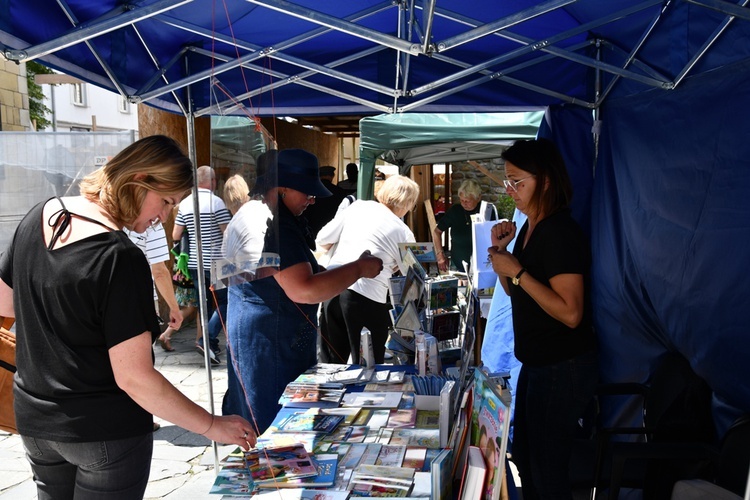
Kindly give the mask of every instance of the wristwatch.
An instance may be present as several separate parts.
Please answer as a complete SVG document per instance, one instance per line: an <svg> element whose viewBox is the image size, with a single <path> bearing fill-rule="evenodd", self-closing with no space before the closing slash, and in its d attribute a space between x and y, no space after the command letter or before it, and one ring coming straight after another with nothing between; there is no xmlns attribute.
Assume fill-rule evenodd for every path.
<svg viewBox="0 0 750 500"><path fill-rule="evenodd" d="M516 276L511 279L512 284L518 286L520 283L520 279L522 275L526 272L526 268L522 268L518 273Z"/></svg>

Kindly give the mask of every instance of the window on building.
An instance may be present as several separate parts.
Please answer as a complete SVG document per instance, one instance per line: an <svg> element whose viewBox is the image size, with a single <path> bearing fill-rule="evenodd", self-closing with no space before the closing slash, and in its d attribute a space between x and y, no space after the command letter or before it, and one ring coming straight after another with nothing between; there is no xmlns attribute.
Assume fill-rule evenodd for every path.
<svg viewBox="0 0 750 500"><path fill-rule="evenodd" d="M120 112L126 114L130 114L130 102L125 98L121 96L119 98L119 108L118 108Z"/></svg>
<svg viewBox="0 0 750 500"><path fill-rule="evenodd" d="M72 101L75 106L80 106L84 107L87 105L86 98L86 89L85 84L81 82L72 84Z"/></svg>

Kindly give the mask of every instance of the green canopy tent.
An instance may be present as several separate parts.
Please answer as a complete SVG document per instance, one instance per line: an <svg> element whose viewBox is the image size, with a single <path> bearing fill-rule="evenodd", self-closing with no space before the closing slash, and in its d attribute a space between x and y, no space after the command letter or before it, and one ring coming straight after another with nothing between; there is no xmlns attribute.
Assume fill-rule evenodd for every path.
<svg viewBox="0 0 750 500"><path fill-rule="evenodd" d="M418 113L388 114L363 118L360 122L360 171L357 194L359 199L372 199L375 163L379 158L398 165L401 173L407 173L412 165L483 159L499 157L503 149L513 140L535 138L545 111L501 113Z"/></svg>

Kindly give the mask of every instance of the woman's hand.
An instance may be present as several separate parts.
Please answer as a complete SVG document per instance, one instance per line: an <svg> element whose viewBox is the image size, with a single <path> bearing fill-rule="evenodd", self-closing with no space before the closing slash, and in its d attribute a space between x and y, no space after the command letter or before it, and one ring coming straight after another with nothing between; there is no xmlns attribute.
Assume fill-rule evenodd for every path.
<svg viewBox="0 0 750 500"><path fill-rule="evenodd" d="M375 278L383 269L383 260L372 255L369 250L365 250L361 255L357 261L360 271L360 276L366 278Z"/></svg>
<svg viewBox="0 0 750 500"><path fill-rule="evenodd" d="M242 417L237 415L219 416L214 414L210 428L202 434L210 439L219 443L240 445L245 451L255 446L257 438L256 434L249 422Z"/></svg>
<svg viewBox="0 0 750 500"><path fill-rule="evenodd" d="M499 250L504 251L516 235L516 225L513 221L503 220L491 228L491 241L494 247L495 247Z"/></svg>
<svg viewBox="0 0 750 500"><path fill-rule="evenodd" d="M506 250L495 247L490 247L488 250L488 258L490 261L494 272L500 277L512 277L516 276L522 267L516 257Z"/></svg>

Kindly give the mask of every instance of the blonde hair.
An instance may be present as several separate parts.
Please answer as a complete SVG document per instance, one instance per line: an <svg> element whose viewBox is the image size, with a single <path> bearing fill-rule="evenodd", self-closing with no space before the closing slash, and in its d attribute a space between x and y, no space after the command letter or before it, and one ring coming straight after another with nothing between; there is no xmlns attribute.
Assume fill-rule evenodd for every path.
<svg viewBox="0 0 750 500"><path fill-rule="evenodd" d="M249 200L249 189L248 185L242 176L238 174L235 174L226 181L223 189L224 195L224 200L227 207L233 215L238 211L241 206Z"/></svg>
<svg viewBox="0 0 750 500"><path fill-rule="evenodd" d="M138 219L147 191L183 196L193 186L193 170L192 163L175 140L162 135L154 135L139 140L128 146L115 156L105 165L83 178L80 184L80 194L89 200L100 205L116 222L126 226Z"/></svg>
<svg viewBox="0 0 750 500"><path fill-rule="evenodd" d="M419 186L416 182L405 176L401 175L392 175L385 180L376 195L377 200L393 211L404 210L408 211L413 209L419 196L420 190Z"/></svg>
<svg viewBox="0 0 750 500"><path fill-rule="evenodd" d="M473 179L465 179L460 185L458 191L458 196L470 197L478 200L481 198L482 192L481 187L478 182Z"/></svg>

